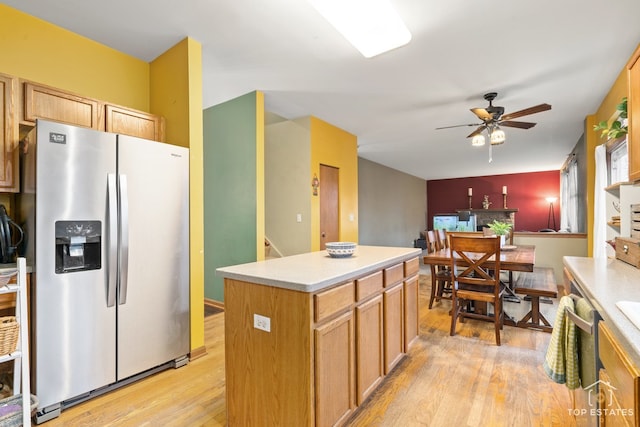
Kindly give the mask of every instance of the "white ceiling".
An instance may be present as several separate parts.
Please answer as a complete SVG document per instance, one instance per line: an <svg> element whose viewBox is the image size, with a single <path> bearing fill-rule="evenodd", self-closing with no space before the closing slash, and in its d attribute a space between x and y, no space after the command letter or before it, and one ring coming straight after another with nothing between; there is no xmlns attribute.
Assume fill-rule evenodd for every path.
<svg viewBox="0 0 640 427"><path fill-rule="evenodd" d="M489 175L559 169L583 132L584 117L595 112L640 40L640 0L392 0L414 36L408 45L366 60L303 0L113 0L105 1L79 0L7 0L8 5L149 62L188 35L203 44L203 101L206 108L255 90L264 91L267 110L288 119L313 115L358 136L359 156L424 179L434 179ZM468 109L488 106L482 95L491 91L499 92L494 105L504 106L507 113L543 103L552 104L552 110L518 119L539 123L529 130L505 128L507 143L493 149L493 162L488 164L488 146L475 148L466 137L474 126L435 131L435 127L479 122Z"/></svg>

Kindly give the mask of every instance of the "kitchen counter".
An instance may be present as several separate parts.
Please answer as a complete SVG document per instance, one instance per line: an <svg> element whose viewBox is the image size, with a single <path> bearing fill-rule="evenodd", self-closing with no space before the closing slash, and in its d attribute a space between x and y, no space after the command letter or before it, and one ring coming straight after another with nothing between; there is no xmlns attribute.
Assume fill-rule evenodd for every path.
<svg viewBox="0 0 640 427"><path fill-rule="evenodd" d="M336 284L350 280L371 271L411 258L421 256L421 249L417 248L384 247L372 246L357 246L354 255L348 258L332 258L324 251L320 251L221 268L215 270L218 275L228 278L275 287L306 292L315 292Z"/></svg>
<svg viewBox="0 0 640 427"><path fill-rule="evenodd" d="M615 333L621 344L636 365L640 367L640 331L616 306L617 301L633 301L640 302L640 270L619 260L608 258L564 257L564 262L581 286L587 297L598 311L610 329Z"/></svg>
<svg viewBox="0 0 640 427"><path fill-rule="evenodd" d="M419 248L358 246L353 256L346 258L330 258L325 250L216 269L216 273L224 278L225 332L225 361L227 420L229 425L340 426L368 398L405 356L412 343L418 338L419 323L418 306Z"/></svg>

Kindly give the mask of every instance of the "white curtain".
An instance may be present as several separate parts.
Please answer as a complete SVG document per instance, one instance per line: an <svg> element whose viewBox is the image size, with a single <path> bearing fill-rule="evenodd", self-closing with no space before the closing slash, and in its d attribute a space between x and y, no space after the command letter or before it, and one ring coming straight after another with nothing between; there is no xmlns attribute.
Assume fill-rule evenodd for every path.
<svg viewBox="0 0 640 427"><path fill-rule="evenodd" d="M574 158L569 161L567 167L561 172L561 186L560 190L561 206L561 219L560 230L575 233L579 232L578 217L578 169L576 160Z"/></svg>
<svg viewBox="0 0 640 427"><path fill-rule="evenodd" d="M594 199L594 228L593 232L594 238L593 258L606 257L606 220L606 203L605 188L608 184L607 179L607 175L606 148L604 143L595 148L595 176Z"/></svg>

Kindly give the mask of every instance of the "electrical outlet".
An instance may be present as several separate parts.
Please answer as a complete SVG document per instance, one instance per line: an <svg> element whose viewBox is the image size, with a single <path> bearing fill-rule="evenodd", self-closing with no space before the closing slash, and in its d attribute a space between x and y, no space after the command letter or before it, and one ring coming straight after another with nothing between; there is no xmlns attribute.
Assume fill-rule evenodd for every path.
<svg viewBox="0 0 640 427"><path fill-rule="evenodd" d="M261 316L263 315L254 314L254 328L268 332L270 332L270 319L269 317Z"/></svg>
<svg viewBox="0 0 640 427"><path fill-rule="evenodd" d="M302 222L302 214L298 213L296 216L296 220L298 223Z"/></svg>

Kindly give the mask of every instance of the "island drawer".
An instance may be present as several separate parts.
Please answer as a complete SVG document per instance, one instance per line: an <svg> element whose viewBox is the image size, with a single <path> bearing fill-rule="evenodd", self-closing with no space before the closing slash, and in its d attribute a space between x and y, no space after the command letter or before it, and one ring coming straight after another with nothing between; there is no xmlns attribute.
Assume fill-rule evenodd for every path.
<svg viewBox="0 0 640 427"><path fill-rule="evenodd" d="M415 258L404 262L404 276L406 277L410 277L418 273L419 271L419 258L417 257Z"/></svg>
<svg viewBox="0 0 640 427"><path fill-rule="evenodd" d="M329 317L335 313L343 309L348 307L354 303L354 282L349 282L339 286L319 293L314 296L314 318L317 323Z"/></svg>
<svg viewBox="0 0 640 427"><path fill-rule="evenodd" d="M360 301L372 295L380 292L383 288L383 275L382 271L379 271L364 277L356 280L356 300Z"/></svg>
<svg viewBox="0 0 640 427"><path fill-rule="evenodd" d="M404 263L401 263L394 266L384 269L384 287L388 287L396 284L404 279Z"/></svg>

